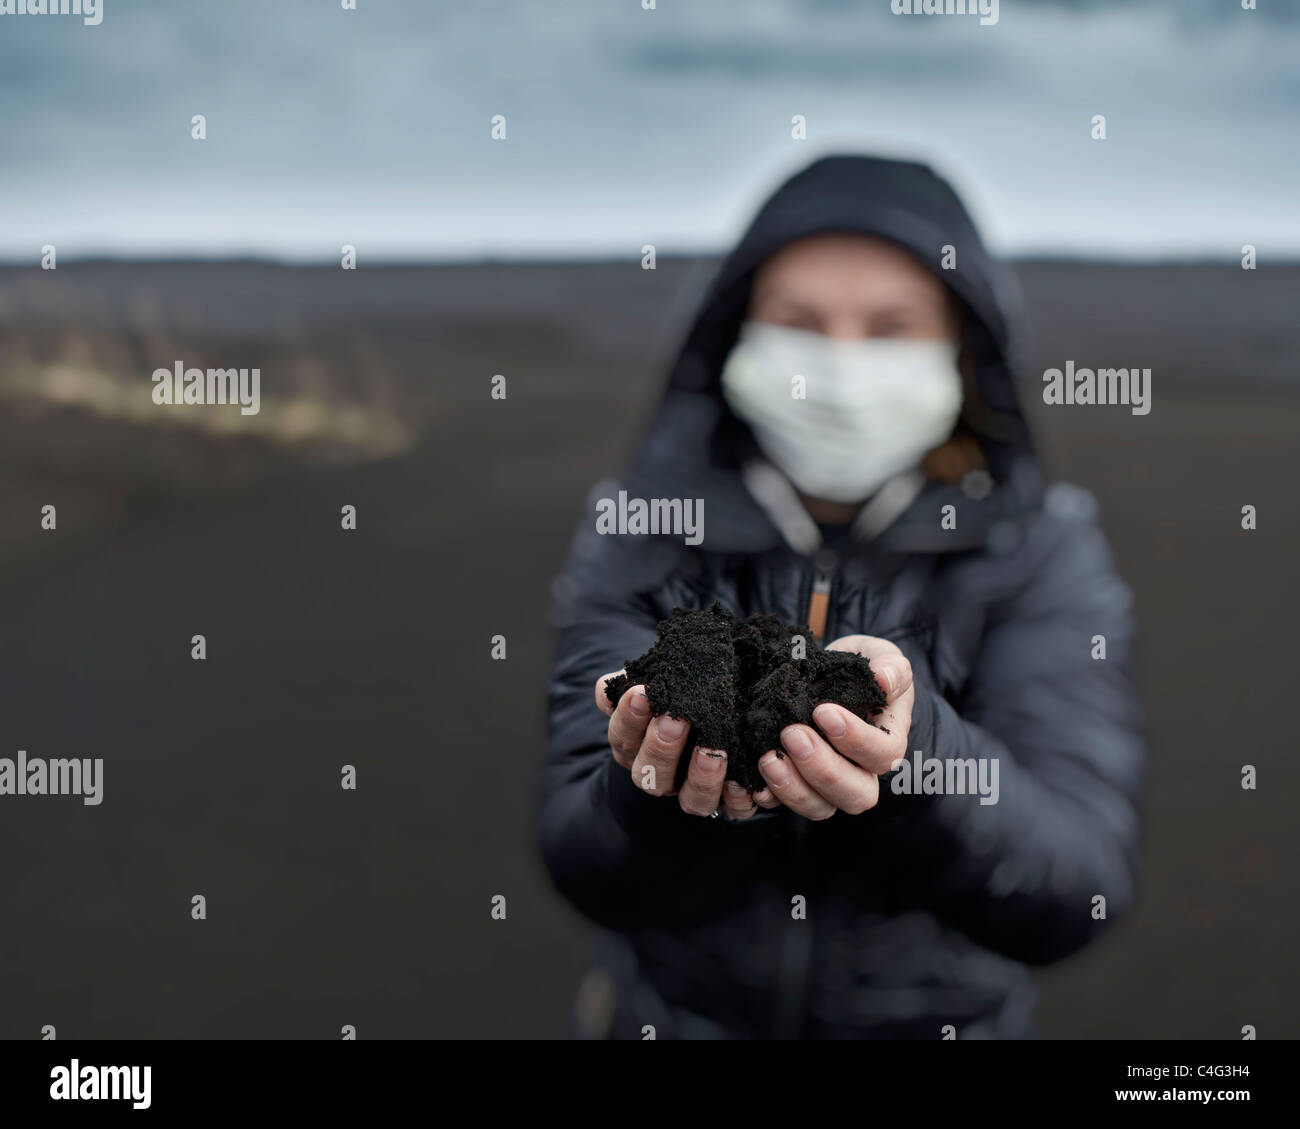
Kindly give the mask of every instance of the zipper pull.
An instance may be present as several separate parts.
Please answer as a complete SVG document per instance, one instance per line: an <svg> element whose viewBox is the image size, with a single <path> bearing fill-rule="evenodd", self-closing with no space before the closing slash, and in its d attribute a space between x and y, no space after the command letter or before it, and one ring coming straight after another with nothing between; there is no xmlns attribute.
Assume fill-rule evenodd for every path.
<svg viewBox="0 0 1300 1129"><path fill-rule="evenodd" d="M818 644L824 643L828 617L830 596L835 572L838 566L838 559L833 551L823 548L816 553L813 560L814 574L807 615L807 622Z"/></svg>

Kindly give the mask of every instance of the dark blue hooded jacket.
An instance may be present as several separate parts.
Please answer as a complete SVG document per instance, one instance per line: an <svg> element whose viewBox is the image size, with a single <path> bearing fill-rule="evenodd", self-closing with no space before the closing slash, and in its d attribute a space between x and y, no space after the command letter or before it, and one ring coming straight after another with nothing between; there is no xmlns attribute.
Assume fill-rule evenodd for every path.
<svg viewBox="0 0 1300 1129"><path fill-rule="evenodd" d="M967 213L947 183L921 164L844 155L818 160L777 190L723 266L689 333L653 422L623 477L597 485L553 595L559 645L549 692L549 725L539 824L540 850L558 888L583 914L607 929L582 1007L587 1034L639 1038L649 1024L659 1037L944 1037L1021 1037L1032 1033L1033 989L1028 967L1064 959L1108 929L1134 903L1144 760L1141 711L1132 681L1134 630L1129 590L1117 576L1089 494L1073 486L1044 484L1017 401L1009 357L1015 287L984 250ZM612 758L593 684L651 646L656 622L676 607L706 607L716 600L740 616L765 611L804 624L814 584L831 592L825 639L861 632L895 641L913 665L917 696L908 747L928 758L997 759L999 802L982 806L974 796L897 794L885 774L876 808L815 823L782 808L735 823L686 815L674 799L649 797ZM791 240L831 230L887 237L937 273L965 307L964 345L975 372L961 424L981 445L993 487L974 490L913 477L838 552L818 543L816 528L752 468L762 466L751 435L723 403L718 375L743 319L754 268ZM703 543L666 536L600 536L595 502L621 489L634 498L704 499ZM957 528L944 528L940 512L954 505ZM956 270L940 269L945 247L955 252Z"/></svg>

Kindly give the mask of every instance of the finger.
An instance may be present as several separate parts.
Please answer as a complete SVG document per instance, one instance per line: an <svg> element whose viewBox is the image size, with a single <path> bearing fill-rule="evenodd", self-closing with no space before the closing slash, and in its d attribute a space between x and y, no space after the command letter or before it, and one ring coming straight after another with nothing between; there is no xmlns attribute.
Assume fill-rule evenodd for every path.
<svg viewBox="0 0 1300 1129"><path fill-rule="evenodd" d="M769 751L760 759L759 768L773 795L783 804L799 814L814 820L823 820L834 814L836 809L833 804L815 792L803 779L788 759L779 757L775 751Z"/></svg>
<svg viewBox="0 0 1300 1129"><path fill-rule="evenodd" d="M754 800L758 807L767 810L782 806L781 801L774 796L768 787L764 787L755 791L753 795Z"/></svg>
<svg viewBox="0 0 1300 1129"><path fill-rule="evenodd" d="M899 697L887 705L881 713L872 715L868 721L869 727L877 732L883 732L888 739L898 741L900 746L905 745L910 728L915 699L915 687L911 686ZM903 755L904 750L900 749L899 756Z"/></svg>
<svg viewBox="0 0 1300 1129"><path fill-rule="evenodd" d="M648 725L631 769L635 784L655 796L672 795L676 789L675 783L678 763L685 746L690 727L687 721L660 714Z"/></svg>
<svg viewBox="0 0 1300 1129"><path fill-rule="evenodd" d="M722 791L722 806L725 817L733 821L741 821L751 818L759 809L756 799L742 786L734 781L726 781Z"/></svg>
<svg viewBox="0 0 1300 1129"><path fill-rule="evenodd" d="M685 813L698 816L711 816L719 807L723 788L726 765L726 752L697 747L691 757L686 779L679 793L679 804Z"/></svg>
<svg viewBox="0 0 1300 1129"><path fill-rule="evenodd" d="M616 705L610 702L606 689L607 683L624 674L624 669L600 676L597 680L595 686L595 698L597 706L606 716L612 716Z"/></svg>
<svg viewBox="0 0 1300 1129"><path fill-rule="evenodd" d="M879 797L879 783L875 774L847 760L807 725L791 725L781 732L781 740L797 774L814 792L839 810L855 816L875 806Z"/></svg>
<svg viewBox="0 0 1300 1129"><path fill-rule="evenodd" d="M617 707L612 713L608 729L609 744L617 762L625 768L631 768L644 740L651 717L651 709L643 686L638 685L629 688L621 697Z"/></svg>
<svg viewBox="0 0 1300 1129"><path fill-rule="evenodd" d="M821 703L813 710L813 720L834 749L869 773L882 774L891 771L897 762L906 756L913 695L909 694L876 718L870 724L843 707L830 703Z"/></svg>

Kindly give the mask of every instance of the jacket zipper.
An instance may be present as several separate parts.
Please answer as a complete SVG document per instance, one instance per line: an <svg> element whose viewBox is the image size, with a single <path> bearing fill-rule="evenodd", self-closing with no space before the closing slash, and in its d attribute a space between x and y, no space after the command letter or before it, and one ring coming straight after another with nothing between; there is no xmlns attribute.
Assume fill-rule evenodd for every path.
<svg viewBox="0 0 1300 1129"><path fill-rule="evenodd" d="M813 912L808 912L804 920L791 920L782 945L780 985L774 1034L777 1039L799 1039L807 1016L807 997L813 952ZM820 550L814 560L810 583L807 587L807 622L818 642L823 645L829 640L835 619L833 605L838 575L838 559L828 550ZM807 819L796 818L793 828L797 843L802 846L806 840L808 828Z"/></svg>

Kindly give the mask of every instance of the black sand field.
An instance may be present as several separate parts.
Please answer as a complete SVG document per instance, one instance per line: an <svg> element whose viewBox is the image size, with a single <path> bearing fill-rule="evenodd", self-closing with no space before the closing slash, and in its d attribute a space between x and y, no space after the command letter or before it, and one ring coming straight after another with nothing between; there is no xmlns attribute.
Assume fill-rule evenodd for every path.
<svg viewBox="0 0 1300 1129"><path fill-rule="evenodd" d="M10 798L0 824L0 1037L35 1038L45 1023L67 1037L326 1037L352 1022L361 1037L563 1036L587 929L551 891L533 848L534 788L551 643L544 600L591 483L619 465L648 411L708 263L662 262L654 273L630 264L294 269L255 264L85 264L0 271L0 756L104 757L105 802ZM1298 1037L1293 798L1300 788L1289 685L1296 675L1300 267L1135 267L1038 262L1019 267L1027 303L1026 374L1064 364L1151 367L1153 409L1046 408L1026 386L1049 469L1096 492L1121 569L1138 595L1152 767L1144 896L1139 912L1107 942L1043 976L1042 1030L1052 1036L1237 1038L1249 1022L1263 1038ZM226 434L159 422L148 401L150 372L175 362L262 368L263 413ZM358 766L358 792L339 789L340 765ZM357 533L339 531L342 505L358 507ZM207 635L208 661L190 661L192 634ZM58 532L40 532L44 504L57 505ZM1239 788L1245 763L1258 766L1259 790ZM193 894L207 896L208 921L190 920ZM1258 530L1239 528L1244 504L1258 507ZM508 919L491 920L490 900L506 895ZM507 636L507 660L491 660L494 634ZM493 375L507 377L507 400L490 398Z"/></svg>

